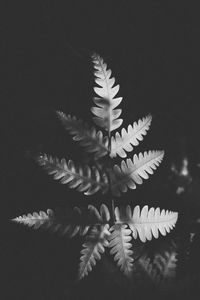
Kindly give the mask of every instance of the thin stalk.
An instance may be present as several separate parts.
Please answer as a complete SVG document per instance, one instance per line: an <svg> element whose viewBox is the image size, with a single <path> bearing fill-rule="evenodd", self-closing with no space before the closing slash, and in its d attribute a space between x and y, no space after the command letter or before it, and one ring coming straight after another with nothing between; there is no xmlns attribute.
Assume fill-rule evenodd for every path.
<svg viewBox="0 0 200 300"><path fill-rule="evenodd" d="M111 214L111 220L114 224L115 220L115 215L114 211L115 209L115 205L114 200L112 196L111 183L111 179L110 175L111 169L111 162L109 154L111 153L111 133L109 129L108 134L108 172L107 172L109 188L108 193L108 195L111 200L110 208Z"/></svg>

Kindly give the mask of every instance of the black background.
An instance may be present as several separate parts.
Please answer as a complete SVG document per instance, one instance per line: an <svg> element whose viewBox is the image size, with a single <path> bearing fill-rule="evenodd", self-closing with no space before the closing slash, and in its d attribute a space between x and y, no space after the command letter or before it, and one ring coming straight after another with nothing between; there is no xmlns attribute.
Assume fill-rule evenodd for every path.
<svg viewBox="0 0 200 300"><path fill-rule="evenodd" d="M1 65L0 94L2 121L1 149L3 150L1 168L2 195L0 207L1 221L0 263L1 283L5 290L0 288L1 299L72 299L64 295L75 277L79 258L80 244L78 240L70 241L41 232L36 232L8 222L10 218L30 212L69 205L86 204L90 202L75 191L71 191L55 182L41 171L30 158L29 154L41 151L62 157L80 160L84 157L78 147L64 131L55 116L55 110L61 110L91 122L90 108L92 104L93 86L93 71L89 56L94 51L100 54L108 64L120 86L120 96L124 96L121 106L123 110L124 126L150 113L153 115L153 125L141 149L165 149L167 154L165 161L155 177L166 176L167 162L180 155L180 141L184 140L192 164L198 163L199 151L199 131L198 86L199 39L198 12L190 2L162 1L43 1L20 1L0 2L0 45ZM84 292L88 289L88 299L96 299L87 282ZM105 299L106 290L102 291L100 282L98 286L100 295ZM174 208L172 199L165 203L166 208ZM142 188L134 194L141 198L145 193ZM94 204L102 201L91 197ZM150 204L149 198L143 202ZM145 187L148 192L148 183Z"/></svg>

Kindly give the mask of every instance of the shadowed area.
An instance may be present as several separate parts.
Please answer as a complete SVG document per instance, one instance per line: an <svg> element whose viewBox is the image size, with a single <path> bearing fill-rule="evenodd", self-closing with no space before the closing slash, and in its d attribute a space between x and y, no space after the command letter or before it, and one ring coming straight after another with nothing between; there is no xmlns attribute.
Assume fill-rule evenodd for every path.
<svg viewBox="0 0 200 300"><path fill-rule="evenodd" d="M1 210L0 274L3 281L0 295L0 299L37 299L41 300L74 299L145 299L151 295L155 299L193 299L199 292L200 200L200 159L198 93L196 75L199 62L199 26L197 20L197 10L189 4L165 3L158 1L104 1L57 1L51 2L43 0L38 2L22 1L11 1L8 8L6 1L0 3L0 35L1 39L0 52L1 67L0 74L1 126L3 132L1 136L2 161L1 166ZM86 121L90 126L94 125L91 112L94 81L92 64L89 56L94 52L99 53L105 60L120 87L118 97L123 97L123 101L119 105L124 128L150 113L152 117L151 129L139 146L135 148L136 153L158 149L165 149L165 157L158 171L146 182L133 191L129 191L116 201L116 204L158 207L179 212L179 220L176 228L167 238L163 237L145 244L135 244L136 265L132 281L126 279L120 272L109 255L105 255L88 277L79 283L75 282L83 239L76 238L71 240L43 231L36 231L11 223L9 219L25 214L59 208L65 210L75 206L100 205L106 199L100 193L87 197L60 184L45 173L32 159L32 155L44 153L61 158L88 163L88 158L78 145L64 129L55 111L60 111ZM161 289L157 287L168 272L176 281Z"/></svg>

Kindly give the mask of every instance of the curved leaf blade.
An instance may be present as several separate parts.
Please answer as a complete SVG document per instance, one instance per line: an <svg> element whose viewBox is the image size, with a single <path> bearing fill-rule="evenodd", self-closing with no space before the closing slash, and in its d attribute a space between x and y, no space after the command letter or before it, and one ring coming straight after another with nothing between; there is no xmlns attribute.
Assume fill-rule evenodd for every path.
<svg viewBox="0 0 200 300"><path fill-rule="evenodd" d="M54 222L54 213L51 209L47 209L47 212L41 211L39 213L35 212L34 211L31 215L30 213L26 215L19 216L15 218L11 219L11 221L25 225L29 227L33 227L33 229L37 229L41 227L43 227L47 228L51 227Z"/></svg>
<svg viewBox="0 0 200 300"><path fill-rule="evenodd" d="M107 69L107 65L99 55L95 53L92 56L92 60L95 68L94 75L96 76L95 81L99 87L94 87L94 90L98 97L93 98L94 102L97 106L91 108L92 113L96 116L92 119L94 120L95 124L103 128L107 131L110 132L116 129L121 126L123 120L117 118L121 115L122 109L114 109L119 105L122 100L122 97L115 97L119 90L119 85L114 86L115 78L111 77L111 70Z"/></svg>
<svg viewBox="0 0 200 300"><path fill-rule="evenodd" d="M177 251L174 249L168 249L170 250L166 250L161 253L156 253L152 261L147 255L143 256L139 259L139 263L140 265L148 276L151 282L155 285L160 289L168 289L175 284L176 275L177 267Z"/></svg>
<svg viewBox="0 0 200 300"><path fill-rule="evenodd" d="M96 167L92 167L92 168L87 165L83 167L77 167L72 160L68 160L68 164L65 159L61 159L61 161L57 158L44 154L38 157L37 160L40 166L41 166L46 170L49 175L53 174L55 180L60 180L60 183L67 184L69 188L74 188L79 191L84 193L86 195L92 195L100 190L104 193L106 192L108 187L106 175L102 176Z"/></svg>
<svg viewBox="0 0 200 300"><path fill-rule="evenodd" d="M108 237L110 234L109 230L109 226L107 223L106 225L102 225L93 227L89 235L87 236L86 241L83 245L83 249L81 251L81 255L79 269L79 277L78 275L79 280L84 278L84 277L88 275L88 274L96 264L96 261L101 259L101 254L105 252L105 247L107 247L109 243L108 241Z"/></svg>
<svg viewBox="0 0 200 300"><path fill-rule="evenodd" d="M95 157L98 158L102 157L108 154L108 137L103 135L102 131L98 131L93 127L89 128L89 126L81 120L77 120L77 118L70 115L66 115L62 112L60 111L56 111L57 115L66 130L68 130L71 135L73 136L73 140L79 142L81 146L85 148L86 152L90 153L94 153Z"/></svg>
<svg viewBox="0 0 200 300"><path fill-rule="evenodd" d="M132 246L130 242L132 238L130 234L131 234L131 230L127 228L127 225L123 224L115 224L115 225L111 227L110 232L111 230L111 235L109 238L110 242L109 244L110 250L110 254L114 254L114 260L117 261L117 265L119 266L121 270L126 276L130 277L130 276L132 272L133 261L134 259L130 256L134 253L133 252L130 248Z"/></svg>
<svg viewBox="0 0 200 300"><path fill-rule="evenodd" d="M74 207L74 209L70 212L68 212L63 215L57 213L50 209L47 210L47 212L41 211L39 213L35 212L20 216L13 219L11 221L30 227L36 230L41 229L49 230L54 233L56 232L64 236L66 235L72 238L77 234L85 235L93 224L91 224L91 218L89 218L87 214L85 216L83 213L78 207ZM98 221L94 219L94 224Z"/></svg>
<svg viewBox="0 0 200 300"><path fill-rule="evenodd" d="M178 213L170 211L160 210L160 208L150 208L149 210L147 205L140 210L140 206L136 206L132 213L130 206L126 206L126 211L124 212L117 207L115 210L116 219L118 223L124 223L128 224L132 232L133 239L137 239L137 236L143 242L150 241L153 237L157 239L160 234L164 236L168 233L174 228L178 218Z"/></svg>
<svg viewBox="0 0 200 300"><path fill-rule="evenodd" d="M140 143L138 142L143 140L143 136L145 136L150 127L152 119L152 115L149 115L144 118L139 120L138 122L134 122L133 125L129 125L127 129L127 131L124 127L121 131L121 136L118 131L114 134L116 135L111 138L111 150L110 157L113 158L117 156L118 155L124 159L127 155L126 151L127 152L131 152L133 150L133 146L136 146Z"/></svg>
<svg viewBox="0 0 200 300"><path fill-rule="evenodd" d="M140 153L138 155L134 155L132 161L130 158L122 161L120 168L118 165L114 165L113 174L111 174L112 186L112 193L116 196L120 196L122 193L127 192L128 188L132 189L136 189L136 184L142 184L144 179L149 179L149 174L153 174L163 159L164 155L164 151L148 151L150 152L145 151L144 154Z"/></svg>

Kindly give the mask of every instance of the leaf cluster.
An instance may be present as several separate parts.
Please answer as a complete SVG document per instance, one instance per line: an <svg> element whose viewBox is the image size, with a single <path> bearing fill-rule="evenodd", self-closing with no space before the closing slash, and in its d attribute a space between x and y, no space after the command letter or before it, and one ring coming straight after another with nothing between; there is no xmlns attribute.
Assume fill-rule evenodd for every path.
<svg viewBox="0 0 200 300"><path fill-rule="evenodd" d="M128 276L132 274L134 259L133 255L134 251L132 240L138 238L143 243L159 237L160 234L164 236L176 225L178 213L153 208L149 209L147 205L142 208L127 206L125 210L119 207L115 207L115 197L119 197L130 189L136 189L137 185L140 185L152 175L164 158L164 151L156 150L150 150L143 153L135 154L130 158L127 157L143 139L150 127L153 117L150 114L120 131L115 131L123 124L123 119L119 118L122 113L122 109L118 108L123 98L118 96L120 85L115 85L115 79L104 61L98 54L94 53L91 57L94 67L95 84L93 101L94 105L91 109L95 125L90 128L86 122L79 120L74 116L67 115L60 111L56 112L58 118L75 142L78 142L85 152L93 156L92 163L80 165L70 159L53 157L46 153L39 155L36 159L37 163L45 169L47 173L62 184L66 184L69 188L77 190L87 196L100 192L104 194L106 205L102 204L99 211L93 204L83 211L76 206L71 213L67 213L65 218L60 218L53 210L25 215L13 219L14 222L21 223L35 229L44 228L71 237L79 234L86 237L81 252L79 271L79 280L87 275L101 258L106 248L110 248L110 253L123 273ZM118 156L121 160L120 164L113 164L113 159ZM149 270L149 264L145 262L144 267ZM106 163L102 163L105 158Z"/></svg>

